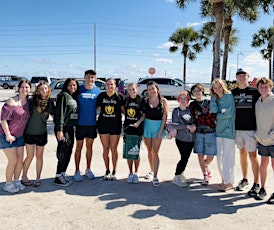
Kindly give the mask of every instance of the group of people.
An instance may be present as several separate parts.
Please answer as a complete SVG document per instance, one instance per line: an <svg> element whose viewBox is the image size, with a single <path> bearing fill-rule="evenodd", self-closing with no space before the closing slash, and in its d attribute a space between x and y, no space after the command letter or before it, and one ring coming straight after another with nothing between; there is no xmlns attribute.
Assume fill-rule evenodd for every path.
<svg viewBox="0 0 274 230"><path fill-rule="evenodd" d="M86 149L86 167L84 176L94 180L95 176L91 169L91 164L93 152L93 144L98 132L103 149L103 158L105 165L105 171L104 180L117 180L118 146L122 132L124 141L123 156L127 160L129 171L127 183L138 183L139 179L138 172L140 161L140 144L143 139L147 148L150 170L145 178L152 181L153 186L159 186L158 171L160 162L159 157L159 151L167 122L168 110L168 102L160 93L157 83L151 81L147 83L148 98L139 97L137 84L133 83L129 84L127 88L128 95L118 94L115 80L111 78L106 80L106 91L102 92L95 86L96 72L92 70L87 70L84 75L84 84L80 86L74 78L67 78L61 91L56 98L56 103L50 98L51 92L49 85L45 82L39 82L33 97L29 98L31 83L26 80L21 81L18 88L19 94L7 100L2 109L0 131L0 147L4 152L8 160L6 172L6 183L3 189L11 194L24 190L26 186L32 185L36 187L40 186L44 147L47 143L47 120L49 116L53 116L55 136L58 142L56 152L57 160L57 166L54 184L61 186L69 186L72 182L66 173L71 157L75 140L76 144L74 157L75 165L74 180L78 182L83 180L80 169L80 162L82 149L85 141ZM240 68L235 75L239 85L230 92L222 79L215 79L210 86L211 99L206 99L204 86L199 83L192 86L190 92L185 90L180 92L177 98L179 105L172 112L172 127L175 131L175 142L181 157L175 169L175 175L172 183L180 187L188 187L189 181L184 174L191 152L196 153L203 177L202 185L208 185L211 177L209 166L216 155L218 168L221 177L220 191L226 192L234 188L235 142L240 152L240 161L243 178L234 190L241 191L249 184L247 179L248 169L248 156L251 162L254 179L253 185L247 194L258 199L265 199L266 195L265 186L269 156L272 160L272 166L274 171L274 112L273 108L274 98L272 92L273 84L271 80L264 78L258 80L257 87L248 86L249 74ZM28 170L34 156L36 156L36 179L33 184L28 178ZM272 194L267 203L274 203L274 194ZM260 165L257 156L257 148L262 161ZM26 157L24 160L24 146L26 146ZM22 172L21 181L19 178Z"/></svg>

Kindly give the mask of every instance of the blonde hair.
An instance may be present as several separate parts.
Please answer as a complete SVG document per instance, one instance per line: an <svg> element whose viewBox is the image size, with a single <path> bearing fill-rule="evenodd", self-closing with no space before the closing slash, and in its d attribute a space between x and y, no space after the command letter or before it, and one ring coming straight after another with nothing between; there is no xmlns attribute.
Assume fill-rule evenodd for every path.
<svg viewBox="0 0 274 230"><path fill-rule="evenodd" d="M214 85L219 83L221 86L223 90L223 93L226 94L230 93L230 91L229 91L225 82L224 80L223 82L223 80L219 78L216 78L212 81L210 89L211 95L212 96L218 97L217 94L214 93L213 87Z"/></svg>
<svg viewBox="0 0 274 230"><path fill-rule="evenodd" d="M263 77L257 81L257 89L260 83L261 84L265 84L269 86L271 88L273 88L273 81L272 80L265 77Z"/></svg>

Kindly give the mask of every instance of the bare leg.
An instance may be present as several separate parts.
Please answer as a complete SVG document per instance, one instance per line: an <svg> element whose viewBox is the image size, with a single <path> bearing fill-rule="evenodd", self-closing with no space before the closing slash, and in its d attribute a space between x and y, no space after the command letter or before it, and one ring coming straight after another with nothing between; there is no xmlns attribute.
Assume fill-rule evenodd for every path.
<svg viewBox="0 0 274 230"><path fill-rule="evenodd" d="M88 138L86 138L86 157L87 169L90 169L91 165L92 156L93 152L93 147L92 149L93 145L94 139Z"/></svg>
<svg viewBox="0 0 274 230"><path fill-rule="evenodd" d="M103 157L106 169L106 170L110 170L109 165L109 158L110 142L110 135L108 134L100 134L100 137L103 148Z"/></svg>
<svg viewBox="0 0 274 230"><path fill-rule="evenodd" d="M35 151L35 146L37 145L31 145L27 144L25 145L26 147L26 155L27 155L23 163L23 169L22 180L24 181L28 181L28 176L27 176L30 165L34 157Z"/></svg>
<svg viewBox="0 0 274 230"><path fill-rule="evenodd" d="M13 180L14 173L17 162L17 159L16 148L10 148L8 149L3 149L4 152L8 160L8 163L6 169L6 182L12 182Z"/></svg>
<svg viewBox="0 0 274 230"><path fill-rule="evenodd" d="M39 181L41 177L41 174L43 166L43 160L44 146L36 146L36 172L37 176L36 177L36 181Z"/></svg>
<svg viewBox="0 0 274 230"><path fill-rule="evenodd" d="M267 157L261 156L260 174L261 176L261 187L265 188L266 179L267 175L267 168L269 161L269 157Z"/></svg>
<svg viewBox="0 0 274 230"><path fill-rule="evenodd" d="M239 150L240 154L240 162L242 173L244 179L247 179L248 169L248 159L247 152L245 148L243 148Z"/></svg>
<svg viewBox="0 0 274 230"><path fill-rule="evenodd" d="M75 171L78 171L79 169L80 162L81 156L81 152L83 145L84 140L77 140L76 143L76 148L74 157L75 159Z"/></svg>
<svg viewBox="0 0 274 230"><path fill-rule="evenodd" d="M256 151L254 152L249 152L249 157L251 161L253 174L254 178L254 183L258 184L259 182L259 175L260 167L259 162L258 160Z"/></svg>
<svg viewBox="0 0 274 230"><path fill-rule="evenodd" d="M20 175L22 171L23 165L23 158L24 152L24 148L23 146L21 147L17 147L16 149L17 161L14 173L14 180L19 180Z"/></svg>
<svg viewBox="0 0 274 230"><path fill-rule="evenodd" d="M117 171L118 157L118 151L117 149L120 138L120 135L110 135L110 148L112 153L112 157L113 169L115 171Z"/></svg>

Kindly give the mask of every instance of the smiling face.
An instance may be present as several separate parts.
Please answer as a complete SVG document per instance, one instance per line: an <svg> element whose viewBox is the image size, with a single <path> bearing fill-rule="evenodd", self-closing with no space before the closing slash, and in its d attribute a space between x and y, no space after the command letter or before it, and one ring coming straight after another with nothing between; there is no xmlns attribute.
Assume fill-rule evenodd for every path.
<svg viewBox="0 0 274 230"><path fill-rule="evenodd" d="M108 79L106 82L106 91L110 93L111 93L115 92L116 88L116 85L114 79Z"/></svg>
<svg viewBox="0 0 274 230"><path fill-rule="evenodd" d="M68 91L71 95L75 92L76 92L77 88L77 85L76 81L72 80L71 80L68 85L67 87Z"/></svg>
<svg viewBox="0 0 274 230"><path fill-rule="evenodd" d="M22 84L20 85L18 90L20 95L22 95L27 96L30 92L30 88L31 90L30 86L31 85L26 82L22 82Z"/></svg>
<svg viewBox="0 0 274 230"><path fill-rule="evenodd" d="M267 84L259 83L258 86L258 90L261 95L262 98L264 99L269 96L272 90L272 87Z"/></svg>
<svg viewBox="0 0 274 230"><path fill-rule="evenodd" d="M212 88L214 93L220 97L222 97L224 94L224 90L221 84L220 83L217 83L213 84Z"/></svg>
<svg viewBox="0 0 274 230"><path fill-rule="evenodd" d="M236 75L236 78L238 82L239 86L244 86L248 85L248 83L249 75L246 73L243 73Z"/></svg>
<svg viewBox="0 0 274 230"><path fill-rule="evenodd" d="M85 87L89 87L88 88L93 86L93 84L94 84L96 79L96 75L88 74L86 74L84 78L85 83Z"/></svg>
<svg viewBox="0 0 274 230"><path fill-rule="evenodd" d="M129 94L130 97L132 98L136 98L138 92L137 85L135 84L130 84L127 88L127 90Z"/></svg>
<svg viewBox="0 0 274 230"><path fill-rule="evenodd" d="M150 84L152 85L148 85L147 88L149 96L150 97L157 97L158 95L158 89L155 84Z"/></svg>
<svg viewBox="0 0 274 230"><path fill-rule="evenodd" d="M38 86L37 92L41 95L42 98L47 98L47 97L49 93L49 86L46 84L40 84L42 85Z"/></svg>

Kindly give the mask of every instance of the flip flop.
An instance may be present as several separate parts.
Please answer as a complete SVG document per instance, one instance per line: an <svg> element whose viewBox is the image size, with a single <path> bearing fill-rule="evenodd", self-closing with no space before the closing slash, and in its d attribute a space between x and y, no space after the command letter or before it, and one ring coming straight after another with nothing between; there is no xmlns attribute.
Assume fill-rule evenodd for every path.
<svg viewBox="0 0 274 230"><path fill-rule="evenodd" d="M33 185L33 187L39 187L41 185L41 181L39 180L40 181L35 181Z"/></svg>
<svg viewBox="0 0 274 230"><path fill-rule="evenodd" d="M33 183L29 180L27 180L25 181L21 180L21 183L26 186L31 186L32 184Z"/></svg>

